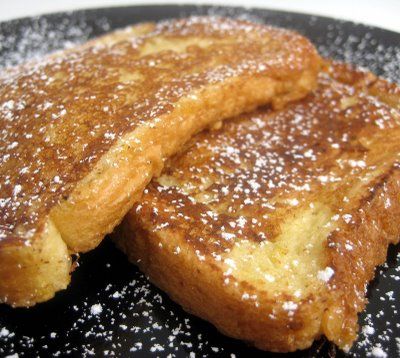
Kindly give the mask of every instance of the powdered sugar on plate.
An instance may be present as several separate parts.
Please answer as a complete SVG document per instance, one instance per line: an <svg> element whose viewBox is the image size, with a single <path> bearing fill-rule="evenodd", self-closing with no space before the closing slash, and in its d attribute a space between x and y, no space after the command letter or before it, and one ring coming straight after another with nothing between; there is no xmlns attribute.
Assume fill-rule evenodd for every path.
<svg viewBox="0 0 400 358"><path fill-rule="evenodd" d="M67 13L63 15L53 15L12 21L0 24L0 67L7 67L21 63L29 59L34 59L39 58L46 54L62 49L69 48L75 45L86 41L95 34L99 34L110 30L110 25L107 17L99 17L89 21L85 12L78 12L76 13Z"/></svg>

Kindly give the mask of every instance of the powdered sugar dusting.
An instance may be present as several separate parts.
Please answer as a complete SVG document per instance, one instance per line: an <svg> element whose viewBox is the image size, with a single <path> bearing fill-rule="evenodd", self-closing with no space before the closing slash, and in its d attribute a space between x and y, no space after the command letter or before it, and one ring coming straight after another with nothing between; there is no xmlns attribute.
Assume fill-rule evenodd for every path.
<svg viewBox="0 0 400 358"><path fill-rule="evenodd" d="M317 275L318 279L323 280L321 281L327 282L331 279L334 274L334 270L330 267L327 267L323 270L319 271Z"/></svg>
<svg viewBox="0 0 400 358"><path fill-rule="evenodd" d="M100 259L95 256L83 258L82 267L90 268L78 283L78 294L74 295L70 290L62 300L54 300L51 304L57 313L50 314L45 305L34 307L18 316L18 312L8 307L0 306L0 355L21 354L28 351L29 355L52 356L120 356L122 352L147 356L153 355L163 357L191 356L220 354L228 356L238 354L234 346L230 347L231 342L218 333L209 325L194 317L187 314L170 300L167 295L156 289L148 281L135 267L128 263L123 254L117 251L110 242L99 247ZM96 264L96 276L92 277L90 266ZM90 291L85 290L89 281L91 287ZM10 321L4 322L4 317L10 317ZM241 349L246 351L247 347L243 344ZM28 323L22 324L26 319Z"/></svg>
<svg viewBox="0 0 400 358"><path fill-rule="evenodd" d="M167 114L173 115L178 101L210 85L236 78L256 77L262 73L267 73L271 77L279 77L284 82L314 66L317 56L315 50L307 40L289 31L231 19L199 17L159 22L144 35L134 36L128 31L118 33L125 35L123 42L117 34L102 45L75 49L16 68L6 70L0 78L0 131L3 139L0 143L0 171L2 214L0 218L0 241L7 237L22 240L31 239L36 230L44 228L47 216L54 206L67 199L81 179L88 174L117 140L139 128L156 128ZM172 43L164 40L171 49L155 47L150 54L146 52L153 42L165 37L176 38ZM38 29L48 36L52 34L44 18L33 24L34 33ZM146 141L151 141L150 129L144 137ZM30 43L32 29L26 34ZM183 50L176 50L176 46L184 44ZM216 51L221 45L224 51Z"/></svg>
<svg viewBox="0 0 400 358"><path fill-rule="evenodd" d="M0 67L6 67L20 64L28 59L31 60L38 59L45 55L57 50L71 47L79 43L83 43L95 34L110 31L110 24L108 18L99 16L95 19L88 19L84 12L68 16L60 15L62 16L53 15L22 20L16 20L0 24Z"/></svg>

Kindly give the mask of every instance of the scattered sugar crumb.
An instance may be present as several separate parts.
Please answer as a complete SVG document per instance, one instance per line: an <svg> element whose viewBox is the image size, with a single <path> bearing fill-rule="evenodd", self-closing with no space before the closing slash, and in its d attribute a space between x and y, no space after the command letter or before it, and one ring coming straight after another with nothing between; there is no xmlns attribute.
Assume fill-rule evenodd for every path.
<svg viewBox="0 0 400 358"><path fill-rule="evenodd" d="M91 306L90 310L91 314L96 315L100 315L98 314L102 313L103 309L101 304L95 304Z"/></svg>
<svg viewBox="0 0 400 358"><path fill-rule="evenodd" d="M385 358L387 357L387 353L380 347L378 346L376 346L372 348L371 352L371 356L375 358Z"/></svg>
<svg viewBox="0 0 400 358"><path fill-rule="evenodd" d="M317 276L318 279L323 281L328 282L334 274L334 270L330 267L329 266L322 270L318 271Z"/></svg>

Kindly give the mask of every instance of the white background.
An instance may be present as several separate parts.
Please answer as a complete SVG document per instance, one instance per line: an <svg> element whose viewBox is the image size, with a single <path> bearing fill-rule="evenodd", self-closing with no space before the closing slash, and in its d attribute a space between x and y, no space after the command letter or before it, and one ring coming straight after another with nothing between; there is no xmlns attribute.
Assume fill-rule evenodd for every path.
<svg viewBox="0 0 400 358"><path fill-rule="evenodd" d="M222 5L231 5L253 7L262 7L322 15L360 22L400 32L400 0L224 0L211 1L203 0L198 1L194 0L163 0L149 1L143 0L139 1L129 0L39 0L0 0L0 21L21 17L53 12L86 8L116 6L121 5L155 4L170 3L188 3Z"/></svg>

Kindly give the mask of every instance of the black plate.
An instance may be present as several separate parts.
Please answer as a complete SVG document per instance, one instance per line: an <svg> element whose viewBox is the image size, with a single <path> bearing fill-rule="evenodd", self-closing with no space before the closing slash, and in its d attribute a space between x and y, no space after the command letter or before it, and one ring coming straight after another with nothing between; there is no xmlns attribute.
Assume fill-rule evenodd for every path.
<svg viewBox="0 0 400 358"><path fill-rule="evenodd" d="M80 266L73 274L72 283L68 290L58 293L54 299L30 309L12 309L4 305L0 306L0 356L17 353L21 356L80 356L84 355L149 356L166 356L170 353L180 357L190 356L191 351L196 357L207 356L269 356L279 356L247 347L245 343L230 339L218 333L214 327L184 312L165 295L147 281L145 277L119 253L109 241L105 240L98 249L81 257ZM135 22L185 16L192 14L212 14L239 17L295 29L312 39L322 54L364 66L378 74L400 83L400 34L380 29L333 19L292 13L257 9L224 8L170 5L109 8L56 14L7 22L0 24L0 66L11 65L71 44ZM360 325L364 328L350 355L363 357L384 352L390 357L400 356L400 320L398 316L400 291L398 283L400 267L399 247L391 247L387 264L381 268L369 290L370 302L365 313L360 316ZM312 357L336 354L342 356L332 345L321 339L309 350L288 355L292 357Z"/></svg>

